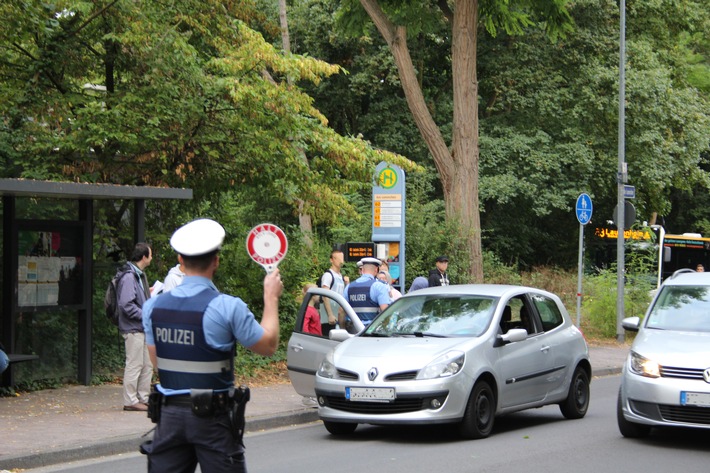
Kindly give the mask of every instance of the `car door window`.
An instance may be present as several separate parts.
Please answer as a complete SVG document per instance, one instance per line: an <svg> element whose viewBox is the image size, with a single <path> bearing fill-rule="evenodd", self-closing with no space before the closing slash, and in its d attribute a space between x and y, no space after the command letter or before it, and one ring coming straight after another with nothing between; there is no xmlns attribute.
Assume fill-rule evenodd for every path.
<svg viewBox="0 0 710 473"><path fill-rule="evenodd" d="M504 309L503 316L501 320L501 327L504 333L511 329L525 329L530 334L536 333L535 323L530 315L530 311L527 306L523 296L517 296L510 299L507 303Z"/></svg>
<svg viewBox="0 0 710 473"><path fill-rule="evenodd" d="M347 327L341 327L348 330L351 335L364 329L364 326L346 300L340 295L327 289L312 287L304 295L304 299L295 318L294 329L289 339L287 347L287 363L288 375L295 390L303 396L314 396L315 377L316 373L327 353L331 351L343 340L347 338L343 330L330 330L328 334L322 332L318 334L313 322L307 320L306 312L314 313L308 310L309 306L316 310L320 315L315 318L317 322L323 323L323 315L317 310L332 302L337 303L338 313L338 324L333 328L339 328L340 323L344 322Z"/></svg>
<svg viewBox="0 0 710 473"><path fill-rule="evenodd" d="M543 331L547 332L562 324L563 322L563 318L555 301L547 297L540 295L532 295L531 299L537 310L542 323Z"/></svg>
<svg viewBox="0 0 710 473"><path fill-rule="evenodd" d="M304 295L304 299L294 327L294 333L298 333L323 338L329 338L329 331L332 329L346 329L349 333L354 334L358 332L358 328L347 314L340 303L333 298L326 295L313 294L309 292ZM336 320L335 327L329 323L329 313L333 314ZM326 307L330 307L330 311L326 311Z"/></svg>

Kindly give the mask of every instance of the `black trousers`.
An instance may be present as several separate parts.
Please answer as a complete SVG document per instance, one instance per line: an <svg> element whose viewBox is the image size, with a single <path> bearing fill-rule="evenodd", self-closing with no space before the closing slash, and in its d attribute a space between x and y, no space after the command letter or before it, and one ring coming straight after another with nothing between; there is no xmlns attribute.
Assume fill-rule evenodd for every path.
<svg viewBox="0 0 710 473"><path fill-rule="evenodd" d="M229 427L229 421L226 413L220 413L210 417L198 417L193 414L188 406L176 405L167 405L162 407L160 420L156 427L152 443L144 448L148 456L148 473L194 473L198 462L203 473L246 473L246 463L244 455L244 447L234 439Z"/></svg>

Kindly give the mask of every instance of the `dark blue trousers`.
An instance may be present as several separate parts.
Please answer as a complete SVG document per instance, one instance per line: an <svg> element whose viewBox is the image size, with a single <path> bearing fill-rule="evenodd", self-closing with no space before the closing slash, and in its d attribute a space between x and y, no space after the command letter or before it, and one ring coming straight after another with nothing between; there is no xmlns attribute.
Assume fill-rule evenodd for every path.
<svg viewBox="0 0 710 473"><path fill-rule="evenodd" d="M226 413L221 413L211 417L198 417L193 414L188 406L167 405L162 407L160 420L155 430L152 444L143 447L148 455L148 473L194 473L198 462L203 473L247 473L243 444L235 441L229 427L229 421Z"/></svg>

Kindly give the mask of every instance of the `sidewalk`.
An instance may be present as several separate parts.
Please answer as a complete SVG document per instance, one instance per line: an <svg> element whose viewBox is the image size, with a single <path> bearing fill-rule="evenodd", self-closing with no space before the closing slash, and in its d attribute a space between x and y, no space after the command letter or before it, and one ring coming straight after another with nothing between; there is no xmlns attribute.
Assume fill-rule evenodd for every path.
<svg viewBox="0 0 710 473"><path fill-rule="evenodd" d="M26 469L96 457L137 451L140 443L150 436L153 425L143 412L123 412L122 407L122 389L120 385L102 385L98 386L71 386L23 394L13 398L0 398L0 470ZM317 409L304 406L301 398L288 383L251 388L252 396L246 410L246 433L317 421ZM609 344L589 347L594 376L605 376L619 372L628 352L628 346Z"/></svg>

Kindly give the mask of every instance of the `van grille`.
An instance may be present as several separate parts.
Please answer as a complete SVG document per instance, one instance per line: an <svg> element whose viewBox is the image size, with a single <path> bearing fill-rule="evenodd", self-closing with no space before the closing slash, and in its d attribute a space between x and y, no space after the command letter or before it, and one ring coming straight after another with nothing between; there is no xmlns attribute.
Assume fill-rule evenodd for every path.
<svg viewBox="0 0 710 473"><path fill-rule="evenodd" d="M698 380L703 380L703 369L698 369L677 367L661 366L660 369L661 376L667 378L689 379Z"/></svg>
<svg viewBox="0 0 710 473"><path fill-rule="evenodd" d="M664 420L682 423L697 424L710 425L710 408L690 406L659 405L659 409Z"/></svg>

